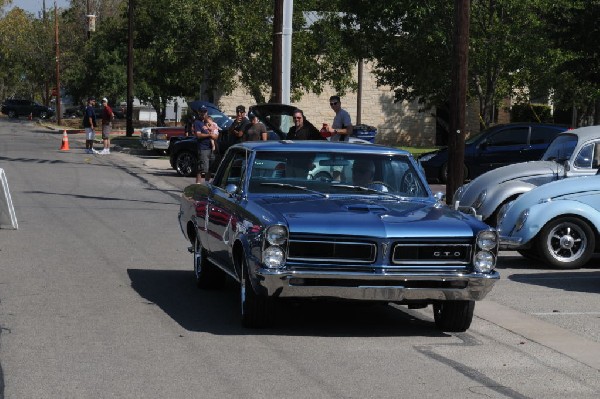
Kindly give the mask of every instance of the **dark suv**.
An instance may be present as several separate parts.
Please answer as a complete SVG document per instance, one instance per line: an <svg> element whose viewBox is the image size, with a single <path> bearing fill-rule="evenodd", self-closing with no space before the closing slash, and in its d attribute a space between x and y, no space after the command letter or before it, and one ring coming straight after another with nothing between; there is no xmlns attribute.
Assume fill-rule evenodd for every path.
<svg viewBox="0 0 600 399"><path fill-rule="evenodd" d="M17 118L20 116L27 116L31 114L34 117L38 117L42 119L46 119L54 115L54 111L53 109L39 104L31 100L13 99L6 99L2 105L0 111L4 114L11 118Z"/></svg>
<svg viewBox="0 0 600 399"><path fill-rule="evenodd" d="M490 170L510 164L536 160L540 159L552 140L561 132L567 130L568 126L549 124L527 123L510 123L497 125L483 131L465 141L464 160L464 174L465 180L470 180ZM418 160L424 171L428 182L433 183L437 182L446 183L448 166L448 149L444 147L436 151L421 155Z"/></svg>

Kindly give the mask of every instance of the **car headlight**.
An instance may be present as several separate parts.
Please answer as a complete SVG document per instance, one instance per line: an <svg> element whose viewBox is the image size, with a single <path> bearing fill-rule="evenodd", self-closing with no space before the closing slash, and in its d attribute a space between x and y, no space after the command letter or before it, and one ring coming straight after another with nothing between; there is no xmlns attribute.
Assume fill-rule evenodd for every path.
<svg viewBox="0 0 600 399"><path fill-rule="evenodd" d="M515 231L520 231L523 227L529 215L529 209L524 209L519 215L515 223Z"/></svg>
<svg viewBox="0 0 600 399"><path fill-rule="evenodd" d="M487 231L482 231L478 234L476 242L478 247L482 250L489 251L493 250L497 247L498 243L498 237L496 231L492 230L485 230Z"/></svg>
<svg viewBox="0 0 600 399"><path fill-rule="evenodd" d="M482 206L486 198L487 194L487 190L482 190L475 200L472 205L473 208L477 210L478 209Z"/></svg>
<svg viewBox="0 0 600 399"><path fill-rule="evenodd" d="M266 236L267 242L271 245L283 245L287 239L288 234L287 227L280 225L275 225L269 227L266 232Z"/></svg>
<svg viewBox="0 0 600 399"><path fill-rule="evenodd" d="M486 251L481 251L476 254L474 261L474 266L476 271L484 273L490 272L494 268L495 262L495 256L493 253Z"/></svg>
<svg viewBox="0 0 600 399"><path fill-rule="evenodd" d="M263 253L263 261L264 265L268 268L279 268L284 264L285 256L284 252L282 248L278 246L270 246L265 249Z"/></svg>

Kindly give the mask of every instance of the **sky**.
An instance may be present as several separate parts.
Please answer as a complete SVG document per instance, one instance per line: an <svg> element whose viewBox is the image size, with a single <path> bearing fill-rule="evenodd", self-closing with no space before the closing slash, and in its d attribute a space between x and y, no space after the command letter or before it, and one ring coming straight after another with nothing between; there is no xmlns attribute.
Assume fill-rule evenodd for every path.
<svg viewBox="0 0 600 399"><path fill-rule="evenodd" d="M12 7L19 7L27 11L36 15L42 11L43 0L12 0ZM56 0L57 6L60 8L64 8L68 7L70 3L69 0ZM53 10L54 6L54 0L46 0L46 10Z"/></svg>

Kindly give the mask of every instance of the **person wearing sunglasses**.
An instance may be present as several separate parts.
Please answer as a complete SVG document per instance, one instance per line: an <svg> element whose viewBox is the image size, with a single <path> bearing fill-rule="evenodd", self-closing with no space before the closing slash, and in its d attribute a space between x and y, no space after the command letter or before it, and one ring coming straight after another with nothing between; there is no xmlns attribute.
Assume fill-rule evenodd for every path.
<svg viewBox="0 0 600 399"><path fill-rule="evenodd" d="M302 110L296 109L293 113L293 118L294 126L291 126L287 134L286 139L289 140L324 140L324 139L316 128L310 124L306 122L305 117Z"/></svg>
<svg viewBox="0 0 600 399"><path fill-rule="evenodd" d="M329 101L331 107L335 113L335 116L331 125L328 129L331 136L330 141L347 141L352 132L352 124L350 114L346 110L342 109L340 97L337 95L333 95L335 96L331 96Z"/></svg>

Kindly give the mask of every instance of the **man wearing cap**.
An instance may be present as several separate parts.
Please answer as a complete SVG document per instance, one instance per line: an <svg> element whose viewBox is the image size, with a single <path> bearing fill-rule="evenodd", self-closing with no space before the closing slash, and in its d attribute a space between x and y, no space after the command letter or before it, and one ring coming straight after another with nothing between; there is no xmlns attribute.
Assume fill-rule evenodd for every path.
<svg viewBox="0 0 600 399"><path fill-rule="evenodd" d="M244 140L244 137L243 137L250 122L246 116L246 111L244 105L238 105L236 108L236 117L234 121L228 129L228 146L233 145L240 142Z"/></svg>
<svg viewBox="0 0 600 399"><path fill-rule="evenodd" d="M249 115L250 125L247 130L246 135L246 141L257 141L261 140L266 141L268 138L268 134L265 125L259 121L257 115L250 111Z"/></svg>
<svg viewBox="0 0 600 399"><path fill-rule="evenodd" d="M85 146L86 146L85 152L89 154L94 153L93 145L95 137L95 127L97 126L96 121L96 117L93 106L95 105L95 97L89 97L87 101L87 105L84 112L83 122L83 126L85 130L86 138Z"/></svg>
<svg viewBox="0 0 600 399"><path fill-rule="evenodd" d="M205 124L205 119L208 113L206 106L201 106L198 110L198 116L194 122L193 127L193 131L198 140L198 157L197 155L198 163L196 181L197 184L210 181L210 159L212 152L212 139L216 140L218 136L210 131Z"/></svg>
<svg viewBox="0 0 600 399"><path fill-rule="evenodd" d="M102 113L102 136L104 148L99 154L110 154L110 141L109 137L111 130L111 125L114 118L114 114L111 108L108 104L107 98L102 98L102 105L103 108Z"/></svg>

